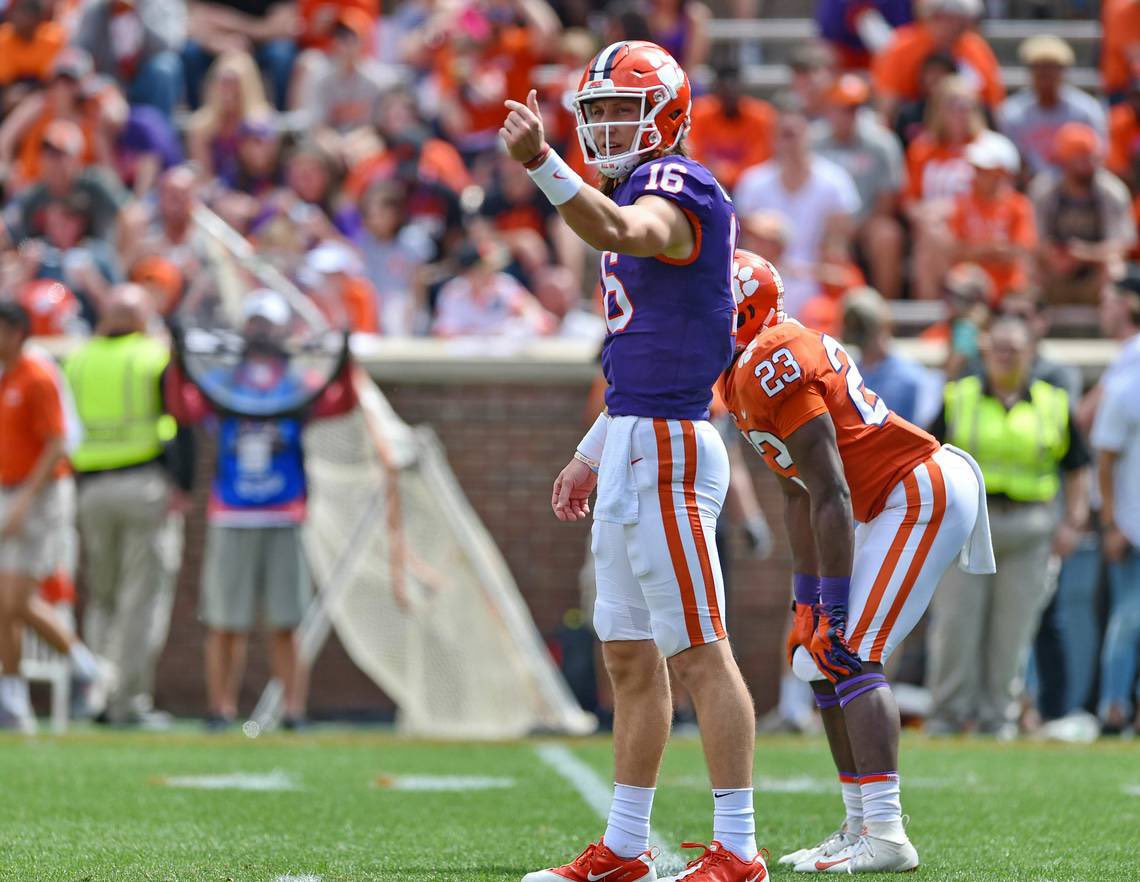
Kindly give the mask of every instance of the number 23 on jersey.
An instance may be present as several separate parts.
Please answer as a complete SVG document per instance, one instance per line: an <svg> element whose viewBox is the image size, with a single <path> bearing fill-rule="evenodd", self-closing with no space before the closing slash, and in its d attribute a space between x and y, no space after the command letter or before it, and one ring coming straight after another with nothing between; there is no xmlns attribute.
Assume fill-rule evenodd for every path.
<svg viewBox="0 0 1140 882"><path fill-rule="evenodd" d="M889 411L885 403L874 393L866 388L861 373L850 356L838 341L825 334L820 337L830 365L835 372L843 377L850 400L864 423L868 425L880 426L888 419ZM770 398L777 396L786 388L804 376L804 372L792 351L787 347L781 347L755 366L754 373L762 390ZM762 455L764 443L776 449L775 463L786 470L792 465L791 457L783 443L769 433L752 432L750 438Z"/></svg>

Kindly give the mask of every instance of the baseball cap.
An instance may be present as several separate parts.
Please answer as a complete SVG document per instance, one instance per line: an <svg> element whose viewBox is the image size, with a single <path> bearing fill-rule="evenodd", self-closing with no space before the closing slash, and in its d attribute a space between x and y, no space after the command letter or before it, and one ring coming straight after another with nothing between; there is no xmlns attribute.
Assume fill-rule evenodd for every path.
<svg viewBox="0 0 1140 882"><path fill-rule="evenodd" d="M965 157L969 163L979 169L994 170L1003 170L1015 175L1020 169L1020 159L1016 146L1007 137L992 131L984 131L966 147Z"/></svg>
<svg viewBox="0 0 1140 882"><path fill-rule="evenodd" d="M337 13L336 24L337 29L350 32L363 42L368 40L373 26L372 19L361 9L348 7L342 9Z"/></svg>
<svg viewBox="0 0 1140 882"><path fill-rule="evenodd" d="M890 324L890 310L881 294L876 289L865 285L852 288L842 298L843 317L845 321L856 320L865 328L874 327L881 327Z"/></svg>
<svg viewBox="0 0 1140 882"><path fill-rule="evenodd" d="M1022 64L1029 66L1037 64L1057 64L1067 68L1075 64L1075 55L1069 44L1057 36L1049 34L1039 34L1030 37L1021 43L1018 52L1019 58Z"/></svg>
<svg viewBox="0 0 1140 882"><path fill-rule="evenodd" d="M248 294L242 305L242 318L247 321L253 318L262 318L277 326L285 326L290 321L291 309L283 297L278 293L269 289L258 289Z"/></svg>
<svg viewBox="0 0 1140 882"><path fill-rule="evenodd" d="M81 155L86 147L86 139L82 130L76 123L65 119L58 119L50 122L45 128L42 138L42 144L62 154L74 157Z"/></svg>
<svg viewBox="0 0 1140 882"><path fill-rule="evenodd" d="M854 73L846 73L839 77L828 93L828 101L832 106L852 108L860 106L866 103L870 94L869 88L863 78Z"/></svg>
<svg viewBox="0 0 1140 882"><path fill-rule="evenodd" d="M70 47L59 53L52 67L52 79L67 77L77 82L81 82L92 73L93 67L90 55L82 49Z"/></svg>
<svg viewBox="0 0 1140 882"><path fill-rule="evenodd" d="M1103 152L1103 143L1097 132L1091 127L1085 124L1077 122L1067 122L1059 128L1054 139L1054 158L1060 162L1066 162L1078 158L1086 158L1099 157Z"/></svg>
<svg viewBox="0 0 1140 882"><path fill-rule="evenodd" d="M305 260L305 265L310 271L324 275L339 273L347 273L352 274L361 272L360 261L354 252L346 246L336 241L329 241L321 244L308 253Z"/></svg>
<svg viewBox="0 0 1140 882"><path fill-rule="evenodd" d="M961 263L954 266L944 278L942 286L944 291L951 296L966 300L978 302L989 302L994 293L994 285L988 274L978 264L968 263Z"/></svg>

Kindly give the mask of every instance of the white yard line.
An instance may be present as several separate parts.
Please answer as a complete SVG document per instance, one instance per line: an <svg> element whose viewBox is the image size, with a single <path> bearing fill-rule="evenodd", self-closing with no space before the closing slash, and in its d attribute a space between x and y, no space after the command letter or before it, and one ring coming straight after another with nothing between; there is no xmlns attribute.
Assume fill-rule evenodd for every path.
<svg viewBox="0 0 1140 882"><path fill-rule="evenodd" d="M274 882L322 882L322 877L317 875L309 874L303 875L281 875L275 878Z"/></svg>
<svg viewBox="0 0 1140 882"><path fill-rule="evenodd" d="M535 751L539 759L570 785L603 821L608 817L612 794L612 787L590 766L563 744L551 743L536 745ZM650 831L650 844L659 850L658 866L659 874L680 872L686 863L680 852L661 838L654 830Z"/></svg>

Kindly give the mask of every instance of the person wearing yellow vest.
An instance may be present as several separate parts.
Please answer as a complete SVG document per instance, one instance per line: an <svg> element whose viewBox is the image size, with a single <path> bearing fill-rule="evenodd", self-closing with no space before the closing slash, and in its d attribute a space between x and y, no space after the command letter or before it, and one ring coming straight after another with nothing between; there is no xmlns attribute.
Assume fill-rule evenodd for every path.
<svg viewBox="0 0 1140 882"><path fill-rule="evenodd" d="M169 361L168 345L146 334L150 315L146 292L133 284L114 289L94 337L65 362L65 371L83 427L83 441L70 457L78 482L78 520L85 561L88 598L83 627L90 647L116 665L120 677L107 702L106 720L113 724L158 728L170 719L153 708L154 671L167 635L177 573L181 561L183 493L191 488L193 455L186 448L190 438L163 409L162 378ZM180 487L172 487L172 471Z"/></svg>
<svg viewBox="0 0 1140 882"><path fill-rule="evenodd" d="M947 734L971 728L1001 737L1015 736L1028 651L1043 612L1055 590L1058 561L1072 552L1087 518L1089 451L1071 415L1069 392L1033 376L1035 351L1033 335L1022 317L1010 316L996 319L984 343L981 375L971 375L945 385L943 411L930 431L942 440L969 452L979 464L985 481L997 571L987 576L949 570L934 597L928 641L928 682L934 704L926 728L932 733Z"/></svg>

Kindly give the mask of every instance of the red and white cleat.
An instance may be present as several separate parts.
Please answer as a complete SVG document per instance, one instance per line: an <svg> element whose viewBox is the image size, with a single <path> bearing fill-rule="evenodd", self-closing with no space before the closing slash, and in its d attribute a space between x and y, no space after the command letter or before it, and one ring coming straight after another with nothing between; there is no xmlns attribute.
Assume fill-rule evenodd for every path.
<svg viewBox="0 0 1140 882"><path fill-rule="evenodd" d="M597 882L652 882L657 879L652 849L632 858L623 858L617 855L601 841L592 843L574 860L562 866L533 872L524 876L522 882Z"/></svg>
<svg viewBox="0 0 1140 882"><path fill-rule="evenodd" d="M661 882L712 882L767 882L768 876L766 865L767 852L762 850L752 861L745 861L714 840L710 845L686 842L681 843L681 848L701 848L705 850L701 856L689 862L683 871Z"/></svg>

